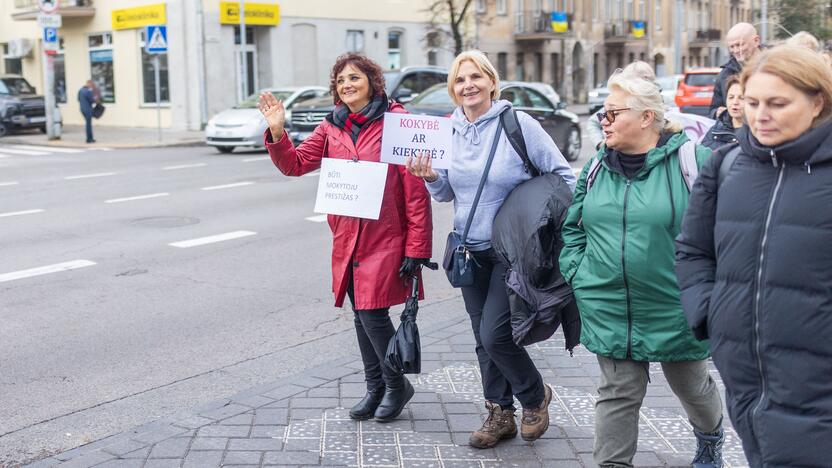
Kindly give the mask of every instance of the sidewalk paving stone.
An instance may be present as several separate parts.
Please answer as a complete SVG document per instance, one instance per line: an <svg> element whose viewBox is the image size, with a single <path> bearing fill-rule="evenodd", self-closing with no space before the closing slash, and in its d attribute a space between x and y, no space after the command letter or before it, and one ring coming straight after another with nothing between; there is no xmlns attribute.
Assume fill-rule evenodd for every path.
<svg viewBox="0 0 832 468"><path fill-rule="evenodd" d="M341 466L365 468L422 467L450 468L545 467L595 467L592 457L597 377L598 373L596 357L579 347L571 357L563 348L563 337L558 333L552 340L527 347L555 394L550 407L551 429L539 440L530 444L518 438L503 442L496 449L478 450L466 445L470 432L478 428L487 415L482 395L481 381L468 320L458 319L423 333L423 363L430 363L421 375L409 376L417 392L400 418L390 423L350 420L347 408L366 392L358 356L349 356L294 376L203 406L194 412L178 415L177 419L159 421L42 461L30 467L135 467L294 466ZM689 466L696 444L687 417L662 377L659 365L650 368L652 379L640 416L640 439L635 461L636 466ZM729 468L747 466L736 434L728 426L724 460Z"/></svg>

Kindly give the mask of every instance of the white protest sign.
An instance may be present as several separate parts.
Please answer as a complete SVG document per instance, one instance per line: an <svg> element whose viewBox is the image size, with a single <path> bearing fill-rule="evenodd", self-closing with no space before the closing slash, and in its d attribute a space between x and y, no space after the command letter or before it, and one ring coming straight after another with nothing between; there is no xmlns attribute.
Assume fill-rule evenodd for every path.
<svg viewBox="0 0 832 468"><path fill-rule="evenodd" d="M452 145L452 124L450 118L396 113L385 113L382 141L381 156L381 161L386 163L402 165L406 164L407 157L420 155L423 150L429 151L432 157L432 168L449 169L452 157L451 151Z"/></svg>
<svg viewBox="0 0 832 468"><path fill-rule="evenodd" d="M315 212L376 220L379 218L389 165L382 163L329 158L323 158L320 173Z"/></svg>

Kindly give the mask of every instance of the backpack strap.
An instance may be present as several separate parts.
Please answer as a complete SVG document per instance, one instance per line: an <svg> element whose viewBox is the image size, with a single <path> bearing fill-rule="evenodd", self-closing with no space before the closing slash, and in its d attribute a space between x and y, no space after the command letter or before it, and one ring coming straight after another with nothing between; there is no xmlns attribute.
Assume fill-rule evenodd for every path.
<svg viewBox="0 0 832 468"><path fill-rule="evenodd" d="M720 165L718 175L718 187L722 185L741 150L740 144L736 144L736 146L730 149L725 155Z"/></svg>
<svg viewBox="0 0 832 468"><path fill-rule="evenodd" d="M529 159L527 150L519 121L515 109L509 111L505 111L500 114L501 123L508 139L515 152L519 155L523 162L525 170L534 177L539 176L540 172Z"/></svg>
<svg viewBox="0 0 832 468"><path fill-rule="evenodd" d="M594 183L598 173L601 167L601 162L600 158L596 157L592 159L590 164L590 168L587 174L585 192L589 192L590 189Z"/></svg>
<svg viewBox="0 0 832 468"><path fill-rule="evenodd" d="M688 139L680 148L678 155L679 164L682 175L689 192L691 192L699 171L696 159L696 146L694 142Z"/></svg>

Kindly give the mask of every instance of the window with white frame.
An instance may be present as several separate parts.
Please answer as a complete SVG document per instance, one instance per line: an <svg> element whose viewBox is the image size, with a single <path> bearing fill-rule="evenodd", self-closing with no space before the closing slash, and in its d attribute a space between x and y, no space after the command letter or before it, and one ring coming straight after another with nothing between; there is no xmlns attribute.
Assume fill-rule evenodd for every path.
<svg viewBox="0 0 832 468"><path fill-rule="evenodd" d="M496 14L499 15L506 15L507 13L507 0L497 0L496 3Z"/></svg>
<svg viewBox="0 0 832 468"><path fill-rule="evenodd" d="M387 63L388 69L400 69L402 66L401 61L402 51L401 46L403 33L400 31L388 31L388 59Z"/></svg>
<svg viewBox="0 0 832 468"><path fill-rule="evenodd" d="M539 16L542 10L542 0L532 0L532 6L533 14L535 17Z"/></svg>
<svg viewBox="0 0 832 468"><path fill-rule="evenodd" d="M515 32L520 33L524 32L524 23L523 19L524 11L524 0L516 0L515 9Z"/></svg>
<svg viewBox="0 0 832 468"><path fill-rule="evenodd" d="M18 57L12 56L9 49L10 48L9 44L5 43L3 45L3 56L4 68L3 73L7 74L11 74L22 75L22 58Z"/></svg>
<svg viewBox="0 0 832 468"><path fill-rule="evenodd" d="M363 52L364 48L364 30L347 30L346 39L346 50L349 52Z"/></svg>
<svg viewBox="0 0 832 468"><path fill-rule="evenodd" d="M148 54L145 50L145 43L146 39L144 30L139 30L139 44L141 57L142 83L142 96L144 104L156 104L154 55L158 54ZM160 103L170 103L170 97L169 90L168 53L159 54L159 77L160 99Z"/></svg>
<svg viewBox="0 0 832 468"><path fill-rule="evenodd" d="M633 0L626 0L625 7L624 19L628 19L626 20L632 19L633 9Z"/></svg>
<svg viewBox="0 0 832 468"><path fill-rule="evenodd" d="M662 14L662 0L654 0L654 29L659 32L662 28L662 23L663 19Z"/></svg>
<svg viewBox="0 0 832 468"><path fill-rule="evenodd" d="M486 4L486 0L476 0L476 6L475 10L477 14L482 14L486 13L486 8L487 8Z"/></svg>
<svg viewBox="0 0 832 468"><path fill-rule="evenodd" d="M637 19L641 21L645 21L647 19L646 16L646 8L647 0L639 0L638 7L638 15Z"/></svg>
<svg viewBox="0 0 832 468"><path fill-rule="evenodd" d="M103 33L88 35L88 43L90 66L90 76L97 88L97 93L100 97L101 102L108 103L115 103L114 69L112 39L112 33L108 32Z"/></svg>

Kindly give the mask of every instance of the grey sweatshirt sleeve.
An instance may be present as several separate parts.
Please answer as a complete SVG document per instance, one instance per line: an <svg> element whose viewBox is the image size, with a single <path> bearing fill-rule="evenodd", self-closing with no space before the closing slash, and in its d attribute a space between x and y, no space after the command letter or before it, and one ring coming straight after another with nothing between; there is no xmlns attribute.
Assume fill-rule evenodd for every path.
<svg viewBox="0 0 832 468"><path fill-rule="evenodd" d="M433 199L439 202L448 202L454 200L455 195L449 182L447 170L441 169L435 169L439 177L435 182L425 182L426 187Z"/></svg>
<svg viewBox="0 0 832 468"><path fill-rule="evenodd" d="M601 124L598 120L594 115L590 115L586 123L586 131L591 144L593 145L593 148L597 149L600 143L604 142L604 135L603 130Z"/></svg>
<svg viewBox="0 0 832 468"><path fill-rule="evenodd" d="M573 170L560 151L556 144L549 135L542 127L539 122L524 112L518 112L518 119L522 128L523 135L530 159L540 172L544 173L551 172L559 174L566 181L570 188L574 191L576 180Z"/></svg>

